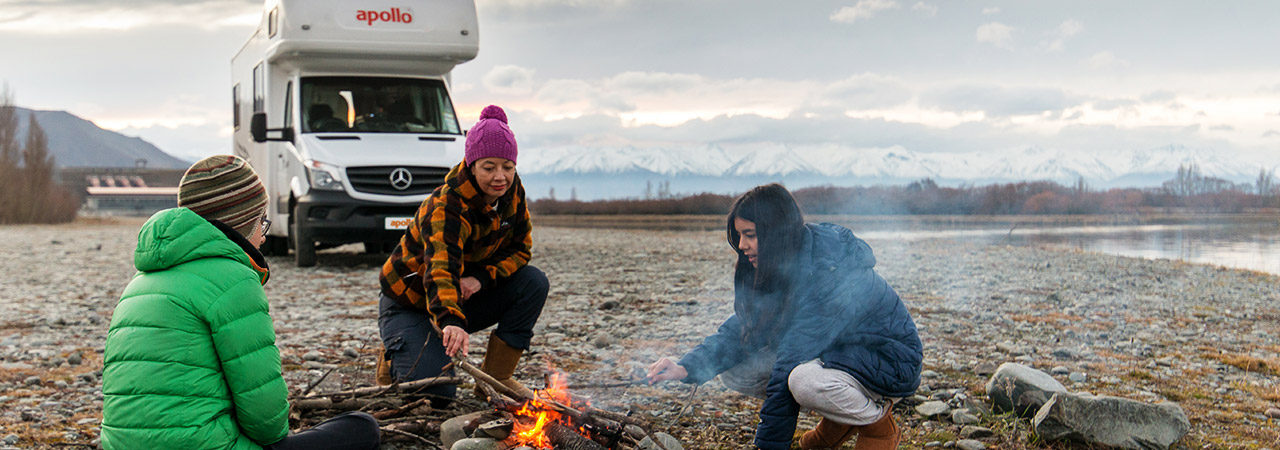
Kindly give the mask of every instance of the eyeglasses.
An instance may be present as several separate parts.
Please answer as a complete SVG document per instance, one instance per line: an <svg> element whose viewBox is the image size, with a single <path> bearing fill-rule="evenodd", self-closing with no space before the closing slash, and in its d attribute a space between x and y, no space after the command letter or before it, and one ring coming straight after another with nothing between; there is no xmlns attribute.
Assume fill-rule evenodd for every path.
<svg viewBox="0 0 1280 450"><path fill-rule="evenodd" d="M261 225L260 227L262 231L262 235L265 236L271 227L272 222L265 214L261 219Z"/></svg>

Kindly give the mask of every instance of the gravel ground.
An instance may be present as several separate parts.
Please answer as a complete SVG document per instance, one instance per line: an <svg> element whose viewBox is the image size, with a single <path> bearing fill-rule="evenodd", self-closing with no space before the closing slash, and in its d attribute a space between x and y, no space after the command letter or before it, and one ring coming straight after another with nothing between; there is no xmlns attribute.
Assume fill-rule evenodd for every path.
<svg viewBox="0 0 1280 450"><path fill-rule="evenodd" d="M905 448L941 445L958 438L959 425L917 417L908 406L928 398L947 398L959 393L981 397L986 371L1005 361L1018 361L1055 374L1070 389L1150 401L1177 400L1191 419L1192 429L1177 448L1280 448L1280 427L1265 415L1280 399L1280 276L1161 260L1153 261L1055 249L976 245L934 240L914 242L870 241L879 259L877 269L900 293L913 313L925 344L925 379L919 396L899 406ZM536 388L550 365L568 372L578 394L591 397L598 407L649 415L656 427L684 440L687 448L741 448L750 444L759 403L727 391L715 380L694 391L684 384L597 389L591 385L631 380L637 371L660 356L677 357L710 333L731 313L731 252L721 232L548 228L536 230L534 264L547 272L553 286L534 341L534 350L517 375ZM134 271L130 264L139 220L84 220L67 226L0 226L0 267L8 275L0 290L0 447L38 448L61 442L96 444L101 405L100 378L103 340L117 296ZM321 252L319 266L297 270L288 259L272 258L273 276L267 288L290 389L300 390L331 367L339 369L315 390L322 392L371 383L376 337L376 274L383 257L358 253L358 245ZM983 440L988 448L1055 448L1031 439L1026 422L998 416L982 419L997 435ZM479 362L486 332L473 337L471 360ZM802 430L816 422L816 415L801 418Z"/></svg>

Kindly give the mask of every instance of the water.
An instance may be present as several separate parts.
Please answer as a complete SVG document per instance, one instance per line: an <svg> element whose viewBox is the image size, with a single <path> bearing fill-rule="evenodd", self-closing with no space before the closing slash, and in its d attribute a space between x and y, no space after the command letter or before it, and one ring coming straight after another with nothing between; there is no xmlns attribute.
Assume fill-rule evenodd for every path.
<svg viewBox="0 0 1280 450"><path fill-rule="evenodd" d="M1091 226L1015 228L1011 231L1007 228L948 229L944 228L891 231L886 230L861 232L859 236L868 239L954 239L990 244L1050 246L1142 258L1158 258L1216 265L1265 272L1280 275L1280 224L1271 221L1240 224L1227 223L1203 224Z"/></svg>

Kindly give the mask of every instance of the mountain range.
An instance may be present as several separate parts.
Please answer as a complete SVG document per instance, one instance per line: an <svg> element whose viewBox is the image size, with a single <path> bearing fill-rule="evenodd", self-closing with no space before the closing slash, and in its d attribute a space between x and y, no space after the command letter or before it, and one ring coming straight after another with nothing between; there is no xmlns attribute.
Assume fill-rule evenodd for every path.
<svg viewBox="0 0 1280 450"><path fill-rule="evenodd" d="M656 196L660 190L674 195L703 192L736 193L761 183L781 182L793 188L821 185L896 185L929 178L943 186L974 185L1030 180L1048 180L1071 186L1081 179L1092 188L1157 186L1173 177L1180 166L1197 165L1202 174L1241 183L1256 181L1261 170L1274 172L1277 164L1237 153L1174 144L1150 148L1070 151L1032 146L1011 150L961 153L912 151L899 146L884 148L855 148L832 144L806 146L768 143L730 144L715 143L691 146L607 147L573 146L522 148L518 166L530 198L591 199ZM50 149L60 167L134 167L142 159L149 168L185 168L190 164L137 137L123 136L65 111L33 111L48 136ZM20 136L24 136L30 110L19 108Z"/></svg>
<svg viewBox="0 0 1280 450"><path fill-rule="evenodd" d="M761 182L780 181L791 187L903 184L929 178L942 185L983 184L1030 180L1047 180L1070 186L1081 180L1093 188L1158 186L1175 175L1180 167L1197 166L1202 174L1245 184L1256 180L1261 170L1275 172L1276 164L1204 148L1170 145L1150 148L1088 152L1055 150L1032 146L1020 150L963 153L915 152L901 147L857 149L835 145L797 146L783 144L709 145L692 147L606 148L592 147L564 147L521 151L519 169L530 193L546 195L557 186L562 200L575 191L579 199L641 196L656 183L670 183L669 192L731 192L743 190Z"/></svg>
<svg viewBox="0 0 1280 450"><path fill-rule="evenodd" d="M137 137L129 137L113 131L103 129L89 121L64 111L31 110L17 107L19 120L18 135L24 143L32 112L47 136L50 153L54 156L56 165L62 167L136 167L143 163L148 168L160 168L183 169L189 167L191 163L169 155L152 144Z"/></svg>

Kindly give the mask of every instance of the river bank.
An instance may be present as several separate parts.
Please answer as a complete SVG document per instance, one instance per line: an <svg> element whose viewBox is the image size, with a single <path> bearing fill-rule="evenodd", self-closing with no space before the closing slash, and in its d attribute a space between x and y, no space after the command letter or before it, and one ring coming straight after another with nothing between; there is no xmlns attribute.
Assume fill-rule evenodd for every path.
<svg viewBox="0 0 1280 450"><path fill-rule="evenodd" d="M1146 260L1048 248L989 245L942 240L872 240L880 272L900 293L913 313L924 342L927 393L959 388L981 397L984 367L1014 360L1047 371L1060 365L1084 375L1082 383L1058 376L1070 389L1150 401L1178 401L1191 420L1191 431L1176 448L1278 449L1280 428L1263 414L1280 401L1280 276L1162 260ZM533 264L547 272L553 286L529 357L517 376L537 386L549 363L569 373L572 385L624 381L659 356L680 356L731 314L731 252L721 232L558 228L539 221ZM0 293L0 447L39 448L57 442L94 442L101 408L100 377L102 343L117 296L134 271L130 263L139 221L102 220L55 226L0 226L0 270L7 274ZM319 266L298 270L287 259L271 258L272 278L266 287L290 389L300 390L329 368L338 368L317 390L371 383L374 352L378 345L376 321L377 270L383 258L347 247L321 252ZM714 380L694 393L682 383L582 392L606 408L631 410L651 417L655 426L685 441L687 448L739 448L750 443L759 403L727 391ZM903 410L904 448L918 448L956 438L957 425L918 417ZM981 423L998 433L984 441L989 448L1052 448L1032 441L1023 422L989 416ZM473 360L479 362L485 332L472 340ZM805 415L800 427L812 427L817 417Z"/></svg>

